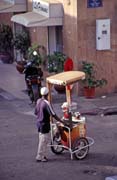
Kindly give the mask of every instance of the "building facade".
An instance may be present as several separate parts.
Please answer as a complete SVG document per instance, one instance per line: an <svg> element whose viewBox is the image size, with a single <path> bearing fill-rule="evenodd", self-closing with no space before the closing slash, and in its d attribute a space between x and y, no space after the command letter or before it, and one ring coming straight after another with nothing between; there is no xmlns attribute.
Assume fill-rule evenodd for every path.
<svg viewBox="0 0 117 180"><path fill-rule="evenodd" d="M106 93L117 92L117 61L116 63L117 55L117 0L68 0L33 0L23 1L22 2L24 5L24 9L17 11L13 9L9 12L4 12L0 10L0 21L2 21L4 17L8 23L12 23L13 28L15 33L21 29L28 28L30 32L31 42L33 43L37 43L44 46L46 49L47 54L51 54L54 51L60 51L64 53L68 56L72 58L74 62L74 69L78 71L81 67L80 61L85 60L95 63L97 68L97 77L98 79L103 77L107 79L108 83L105 87L96 89L98 95ZM15 5L21 1L15 0ZM6 0L9 1L11 4L10 0ZM12 0L12 4L14 1Z"/></svg>

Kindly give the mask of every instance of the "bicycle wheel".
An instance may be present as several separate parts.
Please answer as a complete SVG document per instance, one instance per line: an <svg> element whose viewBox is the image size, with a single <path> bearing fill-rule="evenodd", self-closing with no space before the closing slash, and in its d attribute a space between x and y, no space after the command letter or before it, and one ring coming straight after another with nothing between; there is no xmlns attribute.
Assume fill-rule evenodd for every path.
<svg viewBox="0 0 117 180"><path fill-rule="evenodd" d="M53 142L51 142L51 146L52 144L51 149L54 154L61 154L64 150L63 146L62 148L61 139L59 135L58 137L56 136L53 137Z"/></svg>
<svg viewBox="0 0 117 180"><path fill-rule="evenodd" d="M73 144L73 150L77 152L74 152L74 154L75 158L80 160L84 159L87 155L89 151L89 145L88 147L89 143L88 140L85 138L77 138Z"/></svg>

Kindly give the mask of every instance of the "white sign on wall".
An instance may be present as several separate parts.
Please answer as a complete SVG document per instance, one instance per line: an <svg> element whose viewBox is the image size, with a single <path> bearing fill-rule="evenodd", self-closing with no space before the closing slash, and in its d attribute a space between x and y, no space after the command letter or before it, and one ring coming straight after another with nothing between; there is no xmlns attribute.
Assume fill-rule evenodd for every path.
<svg viewBox="0 0 117 180"><path fill-rule="evenodd" d="M16 3L13 1L15 0L6 0L4 1L12 4Z"/></svg>
<svg viewBox="0 0 117 180"><path fill-rule="evenodd" d="M47 17L49 17L49 3L41 0L33 0L33 11L37 12L38 13Z"/></svg>
<svg viewBox="0 0 117 180"><path fill-rule="evenodd" d="M96 20L96 49L99 50L109 50L111 48L110 45L110 19L100 19Z"/></svg>
<svg viewBox="0 0 117 180"><path fill-rule="evenodd" d="M26 4L26 0L3 0L6 2L12 4Z"/></svg>

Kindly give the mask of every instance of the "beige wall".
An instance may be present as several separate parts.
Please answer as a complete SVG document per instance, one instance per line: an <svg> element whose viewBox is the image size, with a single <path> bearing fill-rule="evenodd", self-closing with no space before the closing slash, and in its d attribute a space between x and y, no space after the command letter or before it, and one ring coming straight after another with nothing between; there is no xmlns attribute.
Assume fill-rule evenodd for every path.
<svg viewBox="0 0 117 180"><path fill-rule="evenodd" d="M64 1L64 19L63 24L64 22L63 31L63 46L64 44L63 50L68 56L72 57L73 61L74 59L74 64L76 64L77 60L77 33L78 29L76 28L78 28L77 23L77 0L72 0L70 5L68 2L70 1ZM73 66L76 67L76 66L77 65Z"/></svg>
<svg viewBox="0 0 117 180"><path fill-rule="evenodd" d="M29 28L30 32L31 42L33 43L37 43L46 47L47 47L48 37L47 27L33 27Z"/></svg>
<svg viewBox="0 0 117 180"><path fill-rule="evenodd" d="M28 0L27 7L28 11L32 11L32 0Z"/></svg>
<svg viewBox="0 0 117 180"><path fill-rule="evenodd" d="M7 24L11 26L12 24L12 22L10 20L13 14L14 13L0 13L0 23L2 23Z"/></svg>
<svg viewBox="0 0 117 180"><path fill-rule="evenodd" d="M108 84L105 88L99 89L97 89L98 93L106 92L108 93L117 91L117 65L115 57L117 57L115 55L117 52L117 18L115 8L116 10L117 1L115 0L103 0L103 7L99 8L88 8L85 6L86 2L86 0L82 0L82 4L80 0L78 0L78 42L77 46L78 50L78 61L83 60L93 61L97 64L98 72L97 77L100 78L104 77L108 80ZM105 19L108 18L111 20L111 50L107 50L99 51L96 50L96 42L95 38L96 32L96 19Z"/></svg>

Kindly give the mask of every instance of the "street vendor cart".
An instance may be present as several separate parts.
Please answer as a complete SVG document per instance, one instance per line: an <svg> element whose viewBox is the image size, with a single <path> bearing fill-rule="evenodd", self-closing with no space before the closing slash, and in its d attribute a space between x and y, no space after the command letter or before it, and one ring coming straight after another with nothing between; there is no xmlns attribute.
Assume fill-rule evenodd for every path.
<svg viewBox="0 0 117 180"><path fill-rule="evenodd" d="M61 105L63 116L60 122L55 123L52 119L51 124L51 149L53 153L57 154L61 154L64 150L68 150L70 152L71 158L72 160L74 156L77 159L84 159L87 155L89 151L89 148L94 142L93 138L87 137L86 128L86 118L81 116L80 113L77 108L77 103L73 102L71 97L72 89L73 84L85 78L85 73L80 71L66 71L68 72L63 72L58 74L47 77L46 80L47 86L49 90L49 95L48 97L50 102L52 103L52 96L51 92L52 90L52 86L56 84L59 85L65 86L66 94L66 102L63 102L62 107Z"/></svg>

